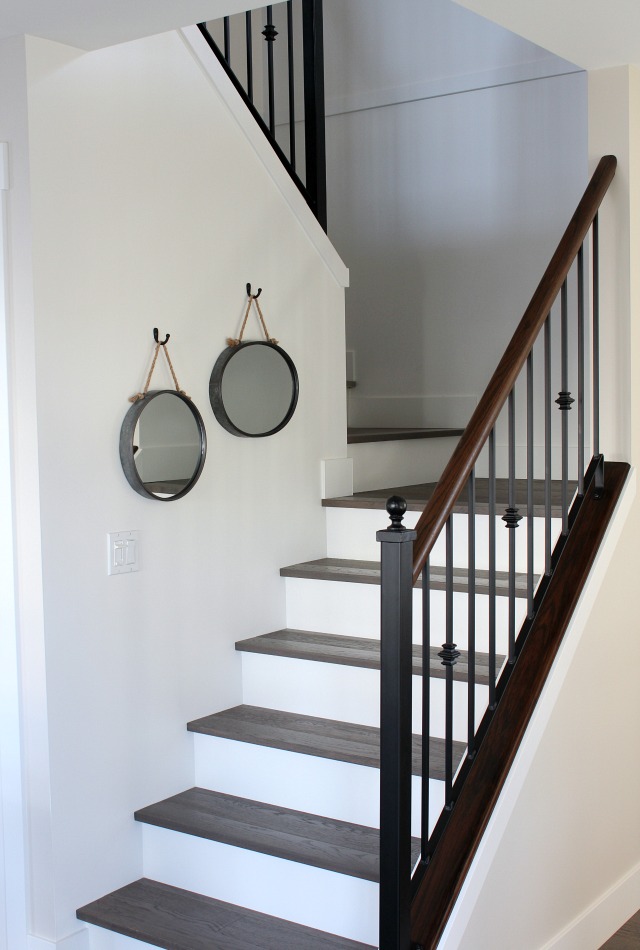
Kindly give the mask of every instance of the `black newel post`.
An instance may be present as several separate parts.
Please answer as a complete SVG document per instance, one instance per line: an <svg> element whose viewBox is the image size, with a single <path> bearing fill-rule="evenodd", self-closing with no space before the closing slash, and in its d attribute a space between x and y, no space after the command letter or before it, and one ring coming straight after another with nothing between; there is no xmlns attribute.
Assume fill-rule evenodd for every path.
<svg viewBox="0 0 640 950"><path fill-rule="evenodd" d="M417 532L405 528L401 523L407 506L404 499L394 495L386 503L392 525L375 535L381 544L381 717L380 780L381 784L380 819L380 950L410 950L411 825L411 723L413 544Z"/></svg>

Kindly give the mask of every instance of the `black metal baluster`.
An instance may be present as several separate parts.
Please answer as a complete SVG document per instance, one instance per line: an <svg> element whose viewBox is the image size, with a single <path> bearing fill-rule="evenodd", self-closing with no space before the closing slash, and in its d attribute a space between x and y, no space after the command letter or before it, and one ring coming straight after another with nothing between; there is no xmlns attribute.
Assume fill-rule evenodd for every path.
<svg viewBox="0 0 640 950"><path fill-rule="evenodd" d="M488 482L489 520L489 549L488 553L489 567L488 638L489 656L489 707L494 710L496 703L496 544L496 472L495 449L495 429L491 429L488 442L489 461Z"/></svg>
<svg viewBox="0 0 640 950"><path fill-rule="evenodd" d="M275 137L275 119L274 64L274 56L273 45L278 34L273 23L273 6L269 4L266 8L267 23L262 33L267 43L267 60L268 104L268 124L271 135Z"/></svg>
<svg viewBox="0 0 640 950"><path fill-rule="evenodd" d="M460 655L453 640L454 632L453 599L453 532L452 515L446 521L446 565L445 569L446 581L446 640L439 654L445 669L445 809L450 810L453 804L452 790L453 786L453 675L454 667Z"/></svg>
<svg viewBox="0 0 640 950"><path fill-rule="evenodd" d="M295 122L295 101L294 56L293 15L293 7L292 0L287 0L287 41L288 63L288 91L289 113L289 158L294 171L296 168Z"/></svg>
<svg viewBox="0 0 640 950"><path fill-rule="evenodd" d="M546 319L544 326L544 365L545 387L545 487L544 491L545 503L545 575L551 576L551 477L552 455L551 449L552 429L552 419L551 402L552 398L551 385L551 352L550 313Z"/></svg>
<svg viewBox="0 0 640 950"><path fill-rule="evenodd" d="M592 274L593 298L592 328L593 340L592 346L593 354L593 366L592 370L593 382L593 454L598 462L595 474L595 496L600 497L604 487L604 471L603 458L600 452L600 334L599 303L600 298L599 289L599 234L598 213L594 218L592 229Z"/></svg>
<svg viewBox="0 0 640 950"><path fill-rule="evenodd" d="M411 872L411 803L412 635L413 543L417 532L405 529L402 522L407 505L404 499L394 495L387 502L387 511L391 520L390 528L377 532L376 538L381 544L381 713L380 748L380 947L399 950L410 947L409 927Z"/></svg>
<svg viewBox="0 0 640 950"><path fill-rule="evenodd" d="M305 179L306 187L312 198L312 207L322 227L326 230L327 222L325 127L324 108L324 72L322 0L302 0L303 23L305 128L305 162L306 168Z"/></svg>
<svg viewBox="0 0 640 950"><path fill-rule="evenodd" d="M224 53L224 57L229 66L231 62L230 55L230 17L226 15L223 19L223 31Z"/></svg>
<svg viewBox="0 0 640 950"><path fill-rule="evenodd" d="M533 602L534 596L534 509L533 498L534 476L534 420L533 397L533 351L531 351L527 359L527 618L532 619L534 612Z"/></svg>
<svg viewBox="0 0 640 950"><path fill-rule="evenodd" d="M471 470L468 482L468 598L468 731L467 754L470 759L475 755L475 693L476 671L476 611L475 607L476 577L475 534L475 470Z"/></svg>
<svg viewBox="0 0 640 950"><path fill-rule="evenodd" d="M562 533L565 537L568 533L568 417L568 413L574 400L568 389L568 320L567 279L564 280L561 290L561 388L556 402L562 414L561 419L561 497L562 519Z"/></svg>
<svg viewBox="0 0 640 950"><path fill-rule="evenodd" d="M430 657L431 630L430 589L430 576L429 559L427 559L422 574L422 611L423 615L422 648L422 726L421 813L421 858L423 862L427 862L429 855L428 843L429 839L430 788L429 781L430 739L430 686L431 682Z"/></svg>
<svg viewBox="0 0 640 950"><path fill-rule="evenodd" d="M509 558L508 581L508 611L509 663L513 664L515 660L515 580L516 550L515 531L521 518L515 503L515 392L512 388L508 398L508 506L502 518L509 532Z"/></svg>
<svg viewBox="0 0 640 950"><path fill-rule="evenodd" d="M252 30L252 11L247 11L245 15L246 47L247 77L247 96L253 104L253 53Z"/></svg>
<svg viewBox="0 0 640 950"><path fill-rule="evenodd" d="M584 390L585 368L585 319L584 296L584 245L580 246L577 259L577 304L578 312L577 316L578 322L577 332L578 362L577 370L578 374L577 408L578 412L578 496L582 497L584 493L585 449L585 395Z"/></svg>

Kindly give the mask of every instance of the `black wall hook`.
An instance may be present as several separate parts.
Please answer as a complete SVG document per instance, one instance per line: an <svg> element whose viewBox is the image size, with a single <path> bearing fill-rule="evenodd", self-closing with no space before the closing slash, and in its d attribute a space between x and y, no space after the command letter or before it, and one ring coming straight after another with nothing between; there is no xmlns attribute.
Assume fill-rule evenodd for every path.
<svg viewBox="0 0 640 950"><path fill-rule="evenodd" d="M170 338L170 334L167 334L163 342L159 340L158 332L158 328L154 328L153 333L154 339L156 343L160 343L162 346L166 345Z"/></svg>
<svg viewBox="0 0 640 950"><path fill-rule="evenodd" d="M251 289L251 284L247 282L246 286L247 294L248 296L254 298L252 299L257 299L260 295L262 291L262 288L259 288L256 294L252 294Z"/></svg>

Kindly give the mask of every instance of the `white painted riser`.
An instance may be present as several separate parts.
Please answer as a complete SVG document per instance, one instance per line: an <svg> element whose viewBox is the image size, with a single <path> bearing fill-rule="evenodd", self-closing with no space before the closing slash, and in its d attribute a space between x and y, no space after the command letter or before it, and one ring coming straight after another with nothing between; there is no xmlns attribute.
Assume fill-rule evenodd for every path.
<svg viewBox="0 0 640 950"><path fill-rule="evenodd" d="M374 827L379 826L379 769L235 741L195 734L195 782L197 786L293 809ZM430 779L431 828L442 808L444 801L444 787L442 781ZM412 834L420 835L419 807L421 779L412 777Z"/></svg>
<svg viewBox="0 0 640 950"><path fill-rule="evenodd" d="M93 925L86 925L88 933L90 950L145 950L149 950L149 944Z"/></svg>
<svg viewBox="0 0 640 950"><path fill-rule="evenodd" d="M380 543L376 541L376 532L387 527L389 522L386 512L378 510L337 508L327 507L326 511L327 539L327 557L375 560L380 560ZM455 567L468 567L468 517L464 514L453 514L453 561ZM489 566L489 515L476 515L476 568L488 570ZM500 516L496 516L496 570L509 570L509 531ZM545 553L544 522L543 518L535 518L533 527L534 547L534 574L544 571ZM516 571L527 572L527 549L528 525L524 517L513 534L516 544ZM438 539L431 555L431 564L444 566L446 559L444 531ZM408 511L403 522L408 529L415 527L420 513ZM552 548L561 530L561 519L552 519Z"/></svg>
<svg viewBox="0 0 640 950"><path fill-rule="evenodd" d="M378 900L378 885L371 882L182 833L147 825L143 829L144 875L155 880L218 899L370 944L377 944Z"/></svg>
<svg viewBox="0 0 640 950"><path fill-rule="evenodd" d="M380 588L376 585L294 578L286 578L287 624L288 628L371 638L380 638ZM445 639L446 603L444 591L433 591L431 599L431 644L441 646ZM467 649L467 594L457 592L453 594L454 610L454 640L459 648ZM488 653L488 596L479 593L476 597L476 649ZM496 627L497 653L506 653L508 640L508 598L500 595L496 600ZM422 591L415 589L413 596L413 639L416 644L422 642ZM526 599L516 597L516 632L526 617Z"/></svg>
<svg viewBox="0 0 640 950"><path fill-rule="evenodd" d="M380 711L380 673L376 670L282 657L244 653L242 659L243 703L253 705L379 727ZM432 677L430 701L431 713L430 736L445 737L444 705L445 701L445 680ZM467 742L467 718L468 686L466 682L456 680L453 685L454 699L454 739ZM413 676L413 732L421 734L422 676ZM488 701L488 686L476 686L476 726L481 720Z"/></svg>

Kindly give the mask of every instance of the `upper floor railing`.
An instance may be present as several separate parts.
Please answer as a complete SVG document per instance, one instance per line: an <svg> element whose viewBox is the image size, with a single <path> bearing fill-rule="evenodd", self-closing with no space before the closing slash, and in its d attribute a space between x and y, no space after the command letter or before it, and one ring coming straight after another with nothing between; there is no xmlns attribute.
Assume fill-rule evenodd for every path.
<svg viewBox="0 0 640 950"><path fill-rule="evenodd" d="M327 224L323 29L322 0L284 0L286 1L198 25L206 40L322 226L326 230Z"/></svg>
<svg viewBox="0 0 640 950"><path fill-rule="evenodd" d="M615 174L616 158L607 155L600 162L533 297L414 531L401 526L406 504L398 497L387 502L392 526L380 532L382 577L380 949L393 950L435 946L471 858L498 791L525 725L515 726L511 747L502 743L501 762L484 769L485 785L473 794L484 799L467 847L453 816L474 765L490 744L485 742L493 721L502 723L500 707L529 635L533 644L540 628L540 613L588 491L590 500L604 494L604 466L599 437L599 330L598 209ZM412 647L414 602L422 616L415 637L422 641L422 683L418 735L412 736ZM449 850L459 878L449 875L436 900L426 884L451 829L457 839ZM423 777L413 821L420 839L420 859L411 867L412 775ZM432 684L434 642L445 672L436 693ZM428 778L436 762L442 782L434 799L435 785ZM502 546L496 536L500 519L508 538ZM460 510L467 514L466 527L453 519ZM488 516L479 531L477 514ZM546 658L536 664L547 669L551 661ZM422 589L414 601L413 584Z"/></svg>

